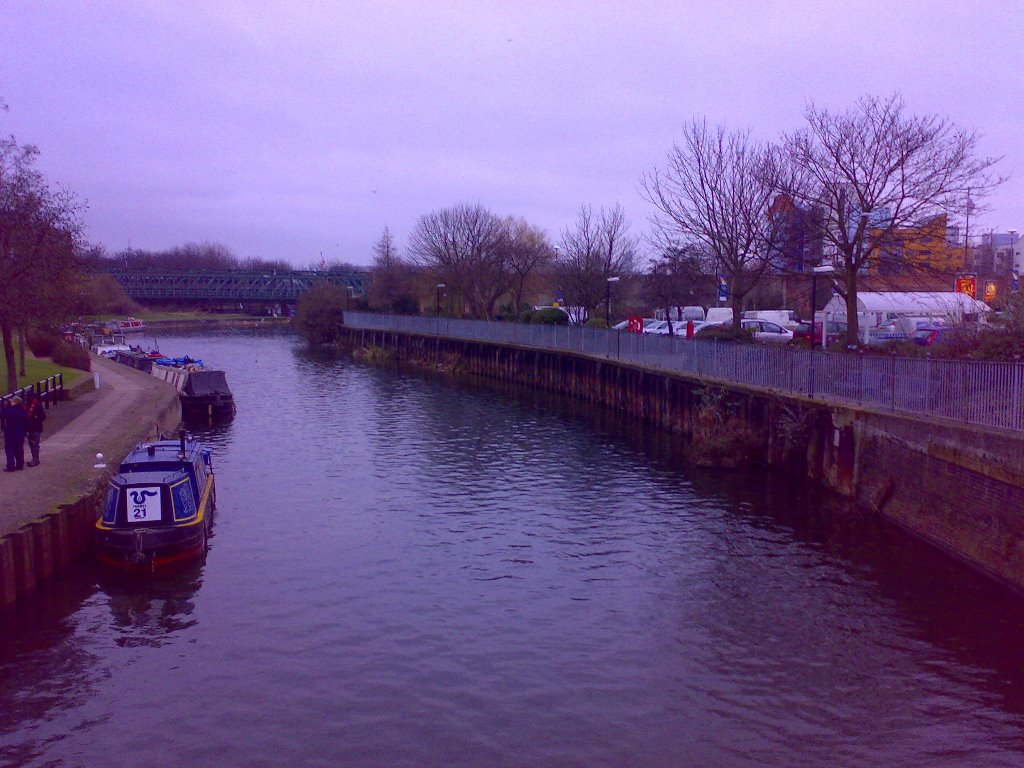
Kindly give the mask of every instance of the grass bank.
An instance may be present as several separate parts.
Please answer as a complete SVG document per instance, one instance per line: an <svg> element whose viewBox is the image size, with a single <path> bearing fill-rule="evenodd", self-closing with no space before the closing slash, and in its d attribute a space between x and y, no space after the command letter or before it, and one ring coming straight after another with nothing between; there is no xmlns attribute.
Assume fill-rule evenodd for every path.
<svg viewBox="0 0 1024 768"><path fill-rule="evenodd" d="M18 377L18 388L28 386L58 373L62 373L65 386L69 386L83 376L88 375L86 372L57 365L47 358L37 358L26 348L25 358L26 368L26 375ZM4 357L0 353L0 389L6 390L7 366ZM18 359L18 352L16 348L16 362Z"/></svg>

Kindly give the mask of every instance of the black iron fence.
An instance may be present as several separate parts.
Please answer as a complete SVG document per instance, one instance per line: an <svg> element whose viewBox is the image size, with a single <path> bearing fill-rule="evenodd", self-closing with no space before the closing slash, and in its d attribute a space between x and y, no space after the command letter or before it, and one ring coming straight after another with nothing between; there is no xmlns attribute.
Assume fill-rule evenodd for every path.
<svg viewBox="0 0 1024 768"><path fill-rule="evenodd" d="M836 353L792 347L699 340L576 326L556 326L345 312L345 322L350 327L432 335L566 351L620 361L657 370L687 374L717 382L747 385L837 403L863 405L887 410L949 419L983 426L1024 431L1024 364L1015 363L938 360L880 355Z"/></svg>

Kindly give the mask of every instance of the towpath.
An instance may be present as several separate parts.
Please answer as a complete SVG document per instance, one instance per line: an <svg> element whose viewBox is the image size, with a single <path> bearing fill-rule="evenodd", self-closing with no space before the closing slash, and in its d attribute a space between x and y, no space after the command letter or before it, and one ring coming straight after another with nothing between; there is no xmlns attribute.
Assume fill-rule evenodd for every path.
<svg viewBox="0 0 1024 768"><path fill-rule="evenodd" d="M155 434L175 421L178 407L177 395L172 386L144 373L94 355L92 359L93 372L99 372L100 387L73 400L57 404L48 411L40 451L41 465L16 472L0 474L0 538L15 531L25 524L67 503L74 502L95 488L99 477L117 464L134 444ZM108 469L94 467L98 451L104 454ZM31 456L26 443L26 461Z"/></svg>

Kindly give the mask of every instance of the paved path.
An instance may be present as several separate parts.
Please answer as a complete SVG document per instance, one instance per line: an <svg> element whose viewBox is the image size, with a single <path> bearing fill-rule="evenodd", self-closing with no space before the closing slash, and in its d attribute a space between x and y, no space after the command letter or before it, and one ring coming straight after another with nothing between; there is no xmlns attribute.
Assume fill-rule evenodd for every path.
<svg viewBox="0 0 1024 768"><path fill-rule="evenodd" d="M135 443L175 426L178 412L178 398L172 386L144 373L93 355L93 372L99 372L100 387L71 401L58 404L49 410L41 444L41 465L18 472L0 474L0 537L13 532L26 523L77 499L90 492L104 474L108 474ZM95 468L97 451L104 454L108 468ZM26 443L26 461L31 457Z"/></svg>

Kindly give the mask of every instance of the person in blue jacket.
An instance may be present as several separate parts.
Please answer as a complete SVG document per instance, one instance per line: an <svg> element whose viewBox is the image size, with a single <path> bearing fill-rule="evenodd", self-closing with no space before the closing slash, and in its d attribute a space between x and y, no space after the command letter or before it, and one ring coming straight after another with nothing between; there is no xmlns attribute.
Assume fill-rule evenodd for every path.
<svg viewBox="0 0 1024 768"><path fill-rule="evenodd" d="M5 473L24 469L24 445L27 429L27 415L20 397L15 396L10 401L7 407L3 409L3 426L6 461Z"/></svg>

